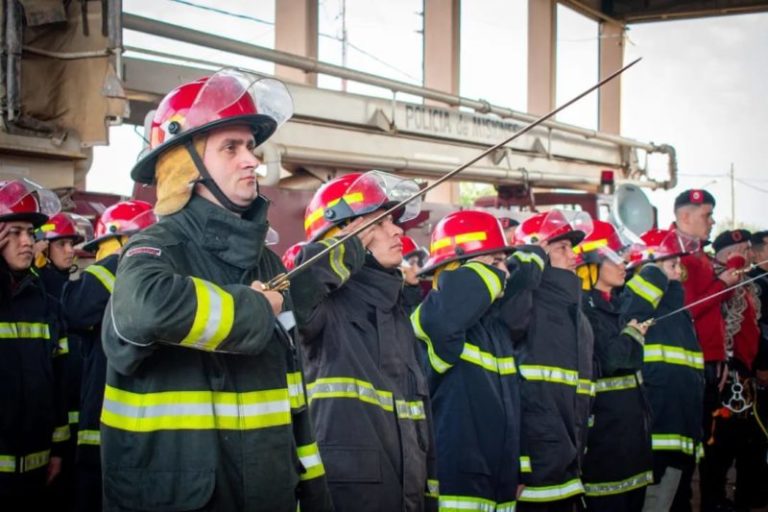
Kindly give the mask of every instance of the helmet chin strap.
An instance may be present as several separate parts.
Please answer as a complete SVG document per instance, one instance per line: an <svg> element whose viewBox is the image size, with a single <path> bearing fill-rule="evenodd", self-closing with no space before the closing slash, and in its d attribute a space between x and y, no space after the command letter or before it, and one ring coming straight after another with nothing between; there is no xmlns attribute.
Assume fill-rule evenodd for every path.
<svg viewBox="0 0 768 512"><path fill-rule="evenodd" d="M186 142L185 146L202 178L195 181L200 183L206 187L220 203L225 208L233 212L241 215L249 209L250 205L246 206L241 206L236 204L229 199L219 187L211 176L194 146L191 140Z"/></svg>

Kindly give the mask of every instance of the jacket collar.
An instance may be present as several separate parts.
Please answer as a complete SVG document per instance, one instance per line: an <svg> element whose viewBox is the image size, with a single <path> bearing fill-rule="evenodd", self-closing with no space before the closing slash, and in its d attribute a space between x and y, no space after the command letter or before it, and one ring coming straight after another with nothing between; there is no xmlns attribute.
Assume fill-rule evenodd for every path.
<svg viewBox="0 0 768 512"><path fill-rule="evenodd" d="M372 256L367 255L365 265L351 277L345 286L369 304L384 310L391 310L397 303L400 297L403 281L401 274L396 270L391 271L382 267L372 260Z"/></svg>
<svg viewBox="0 0 768 512"><path fill-rule="evenodd" d="M592 290L585 292L586 300L589 300L589 305L595 308L609 313L616 314L618 313L617 297L612 293L610 300L606 300L605 294L601 291L593 288Z"/></svg>
<svg viewBox="0 0 768 512"><path fill-rule="evenodd" d="M269 202L260 195L243 215L239 216L197 195L193 195L188 204L179 212L168 217L177 224L195 241L205 250L227 263L244 270L257 267L265 245L265 240L268 228L267 215Z"/></svg>

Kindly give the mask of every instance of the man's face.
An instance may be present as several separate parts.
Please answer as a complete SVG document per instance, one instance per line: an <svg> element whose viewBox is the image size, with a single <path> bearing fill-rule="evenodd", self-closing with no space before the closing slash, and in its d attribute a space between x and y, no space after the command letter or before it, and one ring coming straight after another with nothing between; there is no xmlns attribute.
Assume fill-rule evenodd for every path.
<svg viewBox="0 0 768 512"><path fill-rule="evenodd" d="M616 263L606 258L599 267L598 283L602 282L606 287L613 288L619 287L623 285L626 277L626 266L624 262Z"/></svg>
<svg viewBox="0 0 768 512"><path fill-rule="evenodd" d="M768 269L768 262L765 261L768 260L768 237L763 237L763 243L752 246L751 251L752 260L751 261L752 263L760 266L763 270Z"/></svg>
<svg viewBox="0 0 768 512"><path fill-rule="evenodd" d="M576 266L576 257L570 240L561 240L551 243L545 243L543 247L549 256L551 267L574 271Z"/></svg>
<svg viewBox="0 0 768 512"><path fill-rule="evenodd" d="M9 230L6 244L2 250L2 256L12 271L22 271L27 269L31 266L34 256L34 229L32 223L21 221L9 222Z"/></svg>
<svg viewBox="0 0 768 512"><path fill-rule="evenodd" d="M213 179L224 194L236 205L245 207L251 204L257 197L256 178L255 170L260 162L254 154L255 142L252 132L245 126L233 126L212 131L208 134L203 159L203 163ZM217 202L210 192L203 185L198 185L196 190L198 194L212 201Z"/></svg>
<svg viewBox="0 0 768 512"><path fill-rule="evenodd" d="M684 233L695 237L702 241L708 239L715 223L713 219L713 206L709 204L704 204L700 205L689 205L679 208L676 214L676 220L678 225Z"/></svg>
<svg viewBox="0 0 768 512"><path fill-rule="evenodd" d="M74 261L75 251L73 240L68 238L50 241L48 249L48 256L52 263L60 270L66 270L72 267Z"/></svg>
<svg viewBox="0 0 768 512"><path fill-rule="evenodd" d="M664 260L658 263L658 265L670 281L679 281L681 276L681 267L680 263L681 261L680 257L675 257Z"/></svg>
<svg viewBox="0 0 768 512"><path fill-rule="evenodd" d="M394 223L391 216L388 216L371 228L373 237L367 248L372 254L379 264L386 268L395 268L400 266L402 262L402 244L400 237L403 233L402 229ZM374 218L382 213L378 211L365 216L366 220Z"/></svg>

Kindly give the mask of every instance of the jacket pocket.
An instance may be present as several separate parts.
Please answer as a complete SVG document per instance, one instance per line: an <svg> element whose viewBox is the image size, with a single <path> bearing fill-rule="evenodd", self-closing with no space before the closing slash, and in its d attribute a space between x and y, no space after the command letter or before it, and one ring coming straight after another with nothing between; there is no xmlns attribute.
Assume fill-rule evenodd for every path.
<svg viewBox="0 0 768 512"><path fill-rule="evenodd" d="M340 483L354 482L359 483L382 483L382 476L380 458L380 454L378 449L358 447L347 447L321 446L320 449L329 482Z"/></svg>
<svg viewBox="0 0 768 512"><path fill-rule="evenodd" d="M166 511L170 512L194 510L204 507L210 500L215 486L214 470L158 471L144 469L129 469L107 468L104 472L104 489L107 502L112 502L124 508L151 511Z"/></svg>
<svg viewBox="0 0 768 512"><path fill-rule="evenodd" d="M276 454L274 450L263 449L255 451L252 458L244 462L243 479L245 487L245 504L244 509L256 512L283 511L296 510L296 491L299 481L300 463L293 449L293 459L281 461L276 459Z"/></svg>

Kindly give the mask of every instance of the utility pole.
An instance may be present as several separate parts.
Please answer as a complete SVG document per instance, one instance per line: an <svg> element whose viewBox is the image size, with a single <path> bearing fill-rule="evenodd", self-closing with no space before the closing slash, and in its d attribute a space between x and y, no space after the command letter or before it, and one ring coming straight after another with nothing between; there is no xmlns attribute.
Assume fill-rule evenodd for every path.
<svg viewBox="0 0 768 512"><path fill-rule="evenodd" d="M347 40L346 15L346 0L342 0L341 9L341 20L342 26L341 30L342 58L342 65L345 69L347 66ZM343 78L341 82L341 90L346 93L347 90L347 79Z"/></svg>
<svg viewBox="0 0 768 512"><path fill-rule="evenodd" d="M736 212L735 191L735 186L734 165L735 164L731 163L730 168L730 174L729 172L731 191L731 212L732 224L731 228L736 230L736 217L735 210Z"/></svg>

